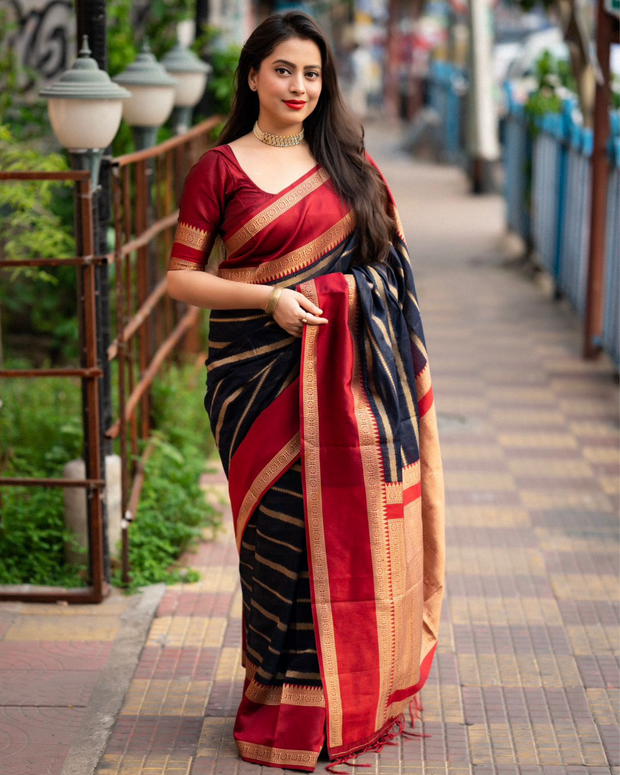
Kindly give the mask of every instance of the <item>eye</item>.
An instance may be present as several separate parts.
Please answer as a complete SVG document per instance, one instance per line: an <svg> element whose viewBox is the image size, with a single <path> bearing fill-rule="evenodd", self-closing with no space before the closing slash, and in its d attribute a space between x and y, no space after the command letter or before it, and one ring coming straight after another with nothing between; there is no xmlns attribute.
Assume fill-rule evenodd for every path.
<svg viewBox="0 0 620 775"><path fill-rule="evenodd" d="M290 73L290 72L287 68L281 67L277 67L276 69L275 67L275 72L279 72L278 73L282 71L286 73Z"/></svg>
<svg viewBox="0 0 620 775"><path fill-rule="evenodd" d="M310 71L306 74L308 75L312 75L317 77L317 78L319 77L319 73L315 71Z"/></svg>

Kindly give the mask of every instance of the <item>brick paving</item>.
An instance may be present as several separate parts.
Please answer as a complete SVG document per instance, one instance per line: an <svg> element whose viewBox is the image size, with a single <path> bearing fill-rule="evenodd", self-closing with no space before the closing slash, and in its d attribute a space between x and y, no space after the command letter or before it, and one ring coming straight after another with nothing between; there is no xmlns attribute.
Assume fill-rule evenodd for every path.
<svg viewBox="0 0 620 775"><path fill-rule="evenodd" d="M0 603L0 774L5 775L56 775L61 772L72 745L79 735L95 685L112 651L121 618L132 604L116 590L102 605L72 607L67 605L17 603Z"/></svg>
<svg viewBox="0 0 620 775"><path fill-rule="evenodd" d="M417 163L389 151L390 136L368 129L368 146L393 188L408 237L425 326L439 421L447 489L447 589L435 662L424 691L423 731L432 737L410 739L359 760L371 765L367 772L391 775L608 775L620 772L618 545L619 473L618 384L608 359L585 363L581 357L581 324L565 302L552 301L548 289L519 262L502 258L503 202L498 196L471 197L462 173L454 168ZM226 533L183 558L186 565L202 570L200 582L169 587L163 596L96 774L104 775L252 775L259 767L239 761L231 732L243 681L240 659L241 598L229 508L225 508ZM88 671L106 657L106 648L114 637L114 623L102 616L98 626L86 626L77 613L57 623L31 613L11 619L0 642L0 686L14 702L4 704L0 718L0 772L7 775L62 774L62 752L70 743L93 681ZM21 746L44 753L52 741L57 758L36 769L1 766ZM223 474L216 471L204 481L214 498L227 492ZM39 670L41 681L20 693L20 674ZM50 712L39 696L68 707ZM53 672L68 670L65 683Z"/></svg>

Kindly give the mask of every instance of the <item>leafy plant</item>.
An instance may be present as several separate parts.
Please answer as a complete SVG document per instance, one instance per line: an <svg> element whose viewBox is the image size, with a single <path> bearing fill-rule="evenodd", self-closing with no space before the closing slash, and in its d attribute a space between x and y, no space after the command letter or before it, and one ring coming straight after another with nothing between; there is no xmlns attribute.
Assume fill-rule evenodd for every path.
<svg viewBox="0 0 620 775"><path fill-rule="evenodd" d="M73 232L51 208L61 186L55 181L28 181L26 182L4 183L0 188L0 207L5 217L0 220L0 243L6 257L14 259L60 256L64 253L73 254L75 250ZM4 171L23 171L59 172L70 169L66 159L62 154L44 152L33 143L18 143L8 126L0 124L0 168ZM42 272L36 273L53 283L53 277Z"/></svg>
<svg viewBox="0 0 620 775"><path fill-rule="evenodd" d="M197 571L184 569L175 565L180 554L203 535L204 527L215 526L217 520L213 508L206 503L205 494L199 485L199 479L205 468L205 459L190 445L180 450L172 445L163 433L157 432L153 435L158 447L145 465L145 480L135 521L129 529L130 582L127 588L130 592L141 586L158 582L175 583L182 580L195 582L200 577ZM121 586L121 569L116 569L113 574L113 584Z"/></svg>
<svg viewBox="0 0 620 775"><path fill-rule="evenodd" d="M559 113L562 109L562 99L558 92L559 87L569 88L568 84L572 82L573 78L572 74L564 62L558 62L549 51L544 51L536 65L537 87L530 95L524 107L527 116L531 119L549 113Z"/></svg>
<svg viewBox="0 0 620 775"><path fill-rule="evenodd" d="M153 383L153 419L157 429L150 437L157 447L145 465L145 480L135 521L129 529L129 548L131 580L127 590L131 591L142 585L159 582L196 581L199 577L197 572L176 567L173 563L185 549L202 536L205 528L217 531L221 518L205 500L205 494L199 485L200 476L204 472L207 459L214 455L214 446L201 393L197 389L197 373L187 368L170 369ZM120 584L120 569L114 575L115 583Z"/></svg>
<svg viewBox="0 0 620 775"><path fill-rule="evenodd" d="M70 378L20 379L12 378L3 380L0 416L0 435L2 439L2 471L4 476L59 477L66 462L81 456L83 440L80 419L80 393L78 381ZM55 487L1 487L0 494L2 501L2 518L0 522L0 584L26 583L72 587L84 586L86 577L86 552L79 547L72 533L64 527L63 489ZM66 542L85 558L80 565L65 564L64 549ZM29 363L16 360L6 365L12 368L25 368Z"/></svg>
<svg viewBox="0 0 620 775"><path fill-rule="evenodd" d="M620 110L620 75L617 73L611 73L611 105L614 110Z"/></svg>
<svg viewBox="0 0 620 775"><path fill-rule="evenodd" d="M28 81L36 82L38 73L24 64L19 63L15 48L11 43L11 36L17 29L17 22L9 20L7 9L0 7L0 123L9 127L15 141L19 142L39 138L49 133L46 102L39 99L30 104L22 99L20 93L20 77L26 76Z"/></svg>
<svg viewBox="0 0 620 775"><path fill-rule="evenodd" d="M168 372L155 380L153 391L154 418L158 423L165 415L165 421L153 433L156 449L146 464L146 474L136 520L129 529L131 574L130 592L142 585L160 581L197 580L197 573L177 567L178 556L208 529L217 531L220 517L206 501L198 482L207 460L214 450L204 406L196 388L197 375L187 367L177 368L168 363ZM82 456L81 398L78 380L72 379L4 379L0 417L0 436L2 440L1 468L3 476L60 477L65 463ZM64 557L65 544L78 548L73 534L65 528L62 488L1 487L2 517L0 521L0 583L50 584L71 587L85 585L87 580L86 553L83 549L84 562L77 565L66 564ZM112 582L121 586L120 571L113 570ZM12 361L10 368L23 368L24 362Z"/></svg>
<svg viewBox="0 0 620 775"><path fill-rule="evenodd" d="M67 266L48 270L41 267L17 267L0 271L0 310L2 317L2 329L7 338L7 351L10 355L12 348L21 348L28 336L37 359L46 352L50 355L71 358L77 351L76 294L75 268ZM0 255L5 260L63 257L76 254L73 232L73 195L71 185L54 181L5 181L0 186ZM61 154L49 152L33 140L17 142L8 126L0 124L0 168L6 170L58 172L68 170L66 158Z"/></svg>
<svg viewBox="0 0 620 775"><path fill-rule="evenodd" d="M238 65L241 47L234 44L223 45L220 39L220 32L217 28L210 26L205 26L201 40L196 41L195 48L197 52L204 51L213 69L207 87L209 110L210 114L219 114L228 115L231 109L234 92L234 75Z"/></svg>
<svg viewBox="0 0 620 775"><path fill-rule="evenodd" d="M11 584L56 585L70 588L84 586L87 575L87 551L78 545L73 535L64 525L63 492L61 488L23 487L2 487L2 519L0 523L0 584ZM76 553L83 556L84 562L75 565L64 563L65 544L70 545ZM29 467L23 459L20 466L20 474L42 476L40 469Z"/></svg>

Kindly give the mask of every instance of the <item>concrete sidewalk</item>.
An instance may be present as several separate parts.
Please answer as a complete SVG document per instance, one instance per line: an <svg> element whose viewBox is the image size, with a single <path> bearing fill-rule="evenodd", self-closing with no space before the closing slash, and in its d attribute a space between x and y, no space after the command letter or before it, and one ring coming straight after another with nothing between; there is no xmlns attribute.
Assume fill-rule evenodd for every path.
<svg viewBox="0 0 620 775"><path fill-rule="evenodd" d="M620 763L618 724L618 527L619 481L618 384L608 359L588 364L581 359L581 324L565 302L556 303L519 262L502 258L503 202L498 196L471 197L460 170L415 162L393 152L394 134L368 129L368 146L393 190L407 234L423 316L439 421L447 491L447 589L436 661L423 693L423 729L433 737L412 739L359 760L373 765L368 772L437 775L618 773ZM202 582L146 591L151 603L163 592L149 627L142 610L143 649L137 639L119 674L116 711L97 712L103 698L111 708L109 660L121 631L135 617L117 597L92 610L0 604L0 774L5 775L90 775L101 751L96 775L229 775L258 772L257 766L238 761L231 729L241 694L240 642L241 602L235 546L229 529L224 537L183 558L185 564L203 571ZM214 473L205 484L225 493L224 477Z"/></svg>

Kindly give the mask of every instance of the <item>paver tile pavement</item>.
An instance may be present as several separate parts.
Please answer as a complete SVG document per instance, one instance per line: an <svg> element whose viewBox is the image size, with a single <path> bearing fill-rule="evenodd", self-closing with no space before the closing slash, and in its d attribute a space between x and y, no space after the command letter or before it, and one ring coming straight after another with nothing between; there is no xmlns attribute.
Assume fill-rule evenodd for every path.
<svg viewBox="0 0 620 775"><path fill-rule="evenodd" d="M80 605L10 602L0 602L0 775L60 775L70 766L72 775L90 775L96 763L97 747L121 704L113 695L123 691L127 669L133 670L131 658L143 644L146 631L142 637L140 631L151 617L163 590L153 586L149 592L129 598L117 589L99 605ZM91 766L86 763L94 754L95 761Z"/></svg>
<svg viewBox="0 0 620 775"><path fill-rule="evenodd" d="M430 775L575 775L615 773L620 762L618 747L618 486L618 386L608 360L583 364L580 323L568 306L553 301L518 262L502 259L497 243L503 229L503 203L499 197L470 197L460 171L395 158L375 133L369 132L370 148L393 189L411 248L432 370L446 476L447 500L447 585L436 660L424 692L423 731L432 734L362 757L371 772ZM239 761L231 732L244 678L240 665L240 602L234 545L227 511L227 532L218 545L208 545L186 561L206 574L201 581L166 591L125 704L97 772L111 775L180 772L196 775L255 773L258 766ZM167 720L173 733L165 738L156 733ZM194 717L202 701L206 706L202 719ZM207 665L199 675L196 664Z"/></svg>
<svg viewBox="0 0 620 775"><path fill-rule="evenodd" d="M432 737L412 739L361 758L372 774L417 775L620 775L618 633L618 384L607 358L585 363L581 357L581 324L565 302L556 302L520 261L504 259L498 245L504 229L504 204L499 196L472 197L460 170L417 162L393 152L394 135L368 127L368 145L393 189L410 246L433 377L447 487L447 580L438 651L423 693L422 729ZM199 582L169 587L161 600L96 771L100 775L252 775L258 766L239 761L231 733L244 679L240 664L241 604L236 551L227 507L225 534L184 557L184 563L203 572ZM0 608L0 684L16 702L0 708L0 772L4 775L62 775L63 762L79 729L92 682L91 667L103 665L116 637L118 613L100 606L97 621L80 622L80 611ZM225 497L226 485L222 470L204 478L215 499ZM30 687L20 696L19 679L27 674L39 680L40 695ZM71 680L59 686L56 671L66 671ZM46 696L58 707L37 706Z"/></svg>

